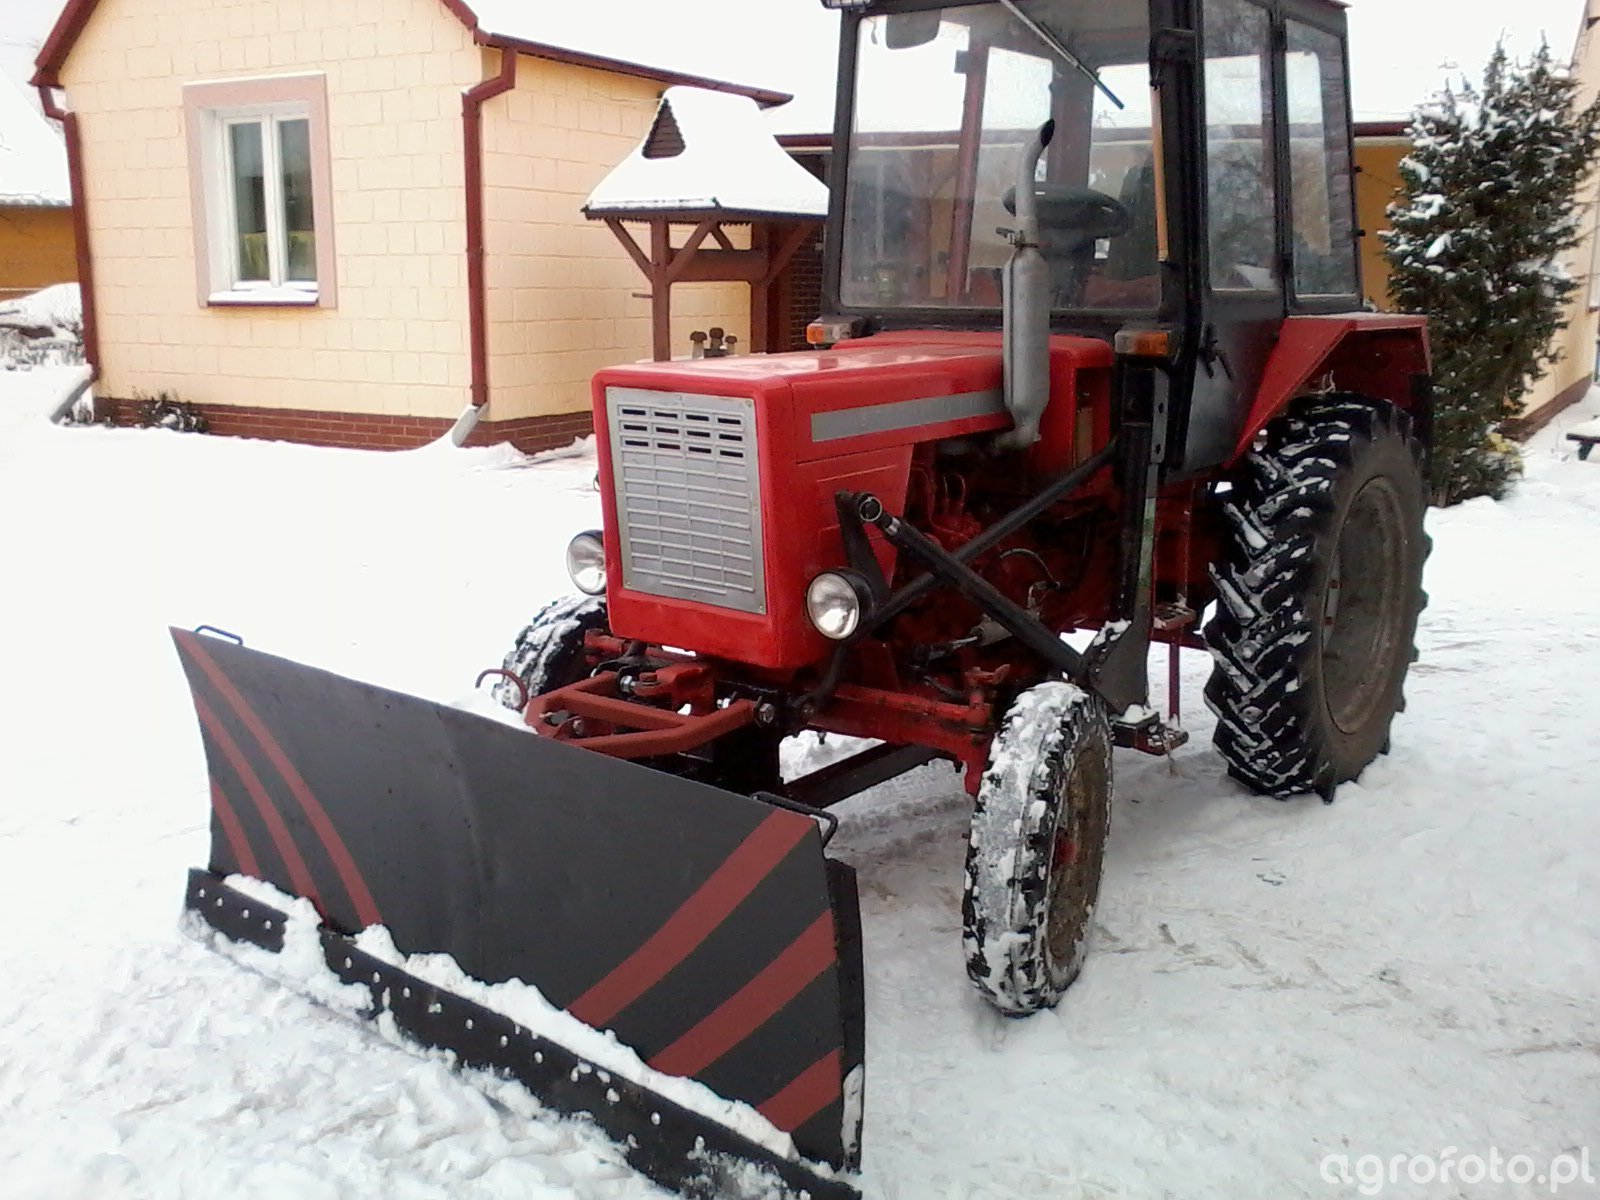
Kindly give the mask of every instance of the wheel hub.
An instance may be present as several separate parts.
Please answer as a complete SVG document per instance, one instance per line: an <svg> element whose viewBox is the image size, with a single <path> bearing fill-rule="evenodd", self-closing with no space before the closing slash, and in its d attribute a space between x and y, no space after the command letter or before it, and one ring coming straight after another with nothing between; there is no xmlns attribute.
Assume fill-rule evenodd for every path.
<svg viewBox="0 0 1600 1200"><path fill-rule="evenodd" d="M1355 734L1384 707L1400 645L1403 620L1404 516L1400 498L1391 480L1380 476L1363 485L1347 511L1332 558L1322 604L1321 639L1323 693L1332 720L1343 733Z"/></svg>
<svg viewBox="0 0 1600 1200"><path fill-rule="evenodd" d="M1052 842L1052 857L1047 906L1047 944L1051 962L1058 964L1072 963L1077 943L1087 932L1086 926L1099 890L1100 863L1097 857L1081 855L1081 846L1098 844L1105 834L1094 827L1104 812L1104 789L1110 787L1100 755L1082 753L1070 773Z"/></svg>

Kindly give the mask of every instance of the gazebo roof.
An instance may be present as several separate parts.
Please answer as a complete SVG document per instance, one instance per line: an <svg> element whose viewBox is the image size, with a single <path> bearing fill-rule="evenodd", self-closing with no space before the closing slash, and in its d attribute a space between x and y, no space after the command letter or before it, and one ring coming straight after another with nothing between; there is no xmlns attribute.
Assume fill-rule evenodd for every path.
<svg viewBox="0 0 1600 1200"><path fill-rule="evenodd" d="M755 101L748 97L678 85L665 91L652 126L640 145L595 188L583 209L589 218L648 218L668 215L683 219L721 216L734 221L781 219L820 220L827 214L828 187L798 164L768 131Z"/></svg>

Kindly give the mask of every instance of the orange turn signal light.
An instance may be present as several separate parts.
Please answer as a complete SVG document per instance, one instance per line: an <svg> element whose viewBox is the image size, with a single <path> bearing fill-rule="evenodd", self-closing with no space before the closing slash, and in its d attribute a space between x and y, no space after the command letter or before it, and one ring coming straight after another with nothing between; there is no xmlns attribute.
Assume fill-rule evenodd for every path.
<svg viewBox="0 0 1600 1200"><path fill-rule="evenodd" d="M806 338L809 345L819 347L826 347L848 339L852 336L853 322L848 320L819 320L808 324L806 331Z"/></svg>
<svg viewBox="0 0 1600 1200"><path fill-rule="evenodd" d="M1116 353L1123 356L1166 359L1172 357L1173 341L1172 331L1165 329L1125 329L1116 332L1114 343Z"/></svg>

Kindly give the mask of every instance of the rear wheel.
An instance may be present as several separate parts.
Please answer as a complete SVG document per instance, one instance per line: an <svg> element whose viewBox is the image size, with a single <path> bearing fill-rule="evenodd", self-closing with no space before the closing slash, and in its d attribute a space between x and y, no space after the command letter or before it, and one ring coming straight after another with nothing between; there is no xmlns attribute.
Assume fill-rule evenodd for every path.
<svg viewBox="0 0 1600 1200"><path fill-rule="evenodd" d="M1112 794L1111 735L1103 704L1068 682L1051 681L1025 691L1013 702L994 740L972 818L963 901L964 949L969 977L985 999L1005 1015L1020 1016L1054 1006L1082 968L1099 891Z"/></svg>
<svg viewBox="0 0 1600 1200"><path fill-rule="evenodd" d="M1220 595L1216 615L1205 631L1216 663L1205 696L1218 721L1214 741L1233 775L1257 792L1282 797L1314 790L1330 800L1338 783L1354 779L1387 746L1392 718L1403 706L1402 692L1424 596L1420 581L1429 543L1422 527L1426 505L1421 446L1412 438L1409 417L1392 405L1333 395L1270 424L1264 446L1250 455L1224 511L1234 527L1233 543L1212 573Z"/></svg>
<svg viewBox="0 0 1600 1200"><path fill-rule="evenodd" d="M552 601L537 613L519 635L503 663L503 669L520 679L530 698L586 678L590 672L583 652L585 635L591 630L607 628L608 618L604 598L575 594ZM502 679L493 690L496 699L511 710L520 711L522 696L509 680Z"/></svg>

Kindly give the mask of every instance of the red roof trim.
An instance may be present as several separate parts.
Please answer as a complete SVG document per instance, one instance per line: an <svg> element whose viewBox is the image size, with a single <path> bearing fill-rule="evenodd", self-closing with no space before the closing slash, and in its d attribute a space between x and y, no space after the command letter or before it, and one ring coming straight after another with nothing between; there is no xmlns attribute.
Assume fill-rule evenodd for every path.
<svg viewBox="0 0 1600 1200"><path fill-rule="evenodd" d="M793 152L818 151L831 151L833 142L832 134L824 133L809 133L805 134L778 134L776 139L781 146Z"/></svg>
<svg viewBox="0 0 1600 1200"><path fill-rule="evenodd" d="M99 0L68 0L36 58L36 71L32 81L35 86L60 87L58 73L97 5Z"/></svg>
<svg viewBox="0 0 1600 1200"><path fill-rule="evenodd" d="M792 94L672 71L581 52L562 47L533 42L474 30L474 36L479 43L487 46L510 49L529 56L651 80L671 86L683 85L747 96L768 107L783 104L793 99Z"/></svg>
<svg viewBox="0 0 1600 1200"><path fill-rule="evenodd" d="M1354 135L1357 140L1408 137L1411 124L1410 120L1393 120L1389 121L1356 121L1353 127Z"/></svg>
<svg viewBox="0 0 1600 1200"><path fill-rule="evenodd" d="M532 56L656 81L664 84L693 86L748 96L765 106L781 105L792 99L791 94L642 65L487 33L478 26L476 17L465 0L441 0L445 8L469 30L479 44L512 50ZM36 69L32 82L36 86L60 87L59 73L100 0L68 0L35 61Z"/></svg>

